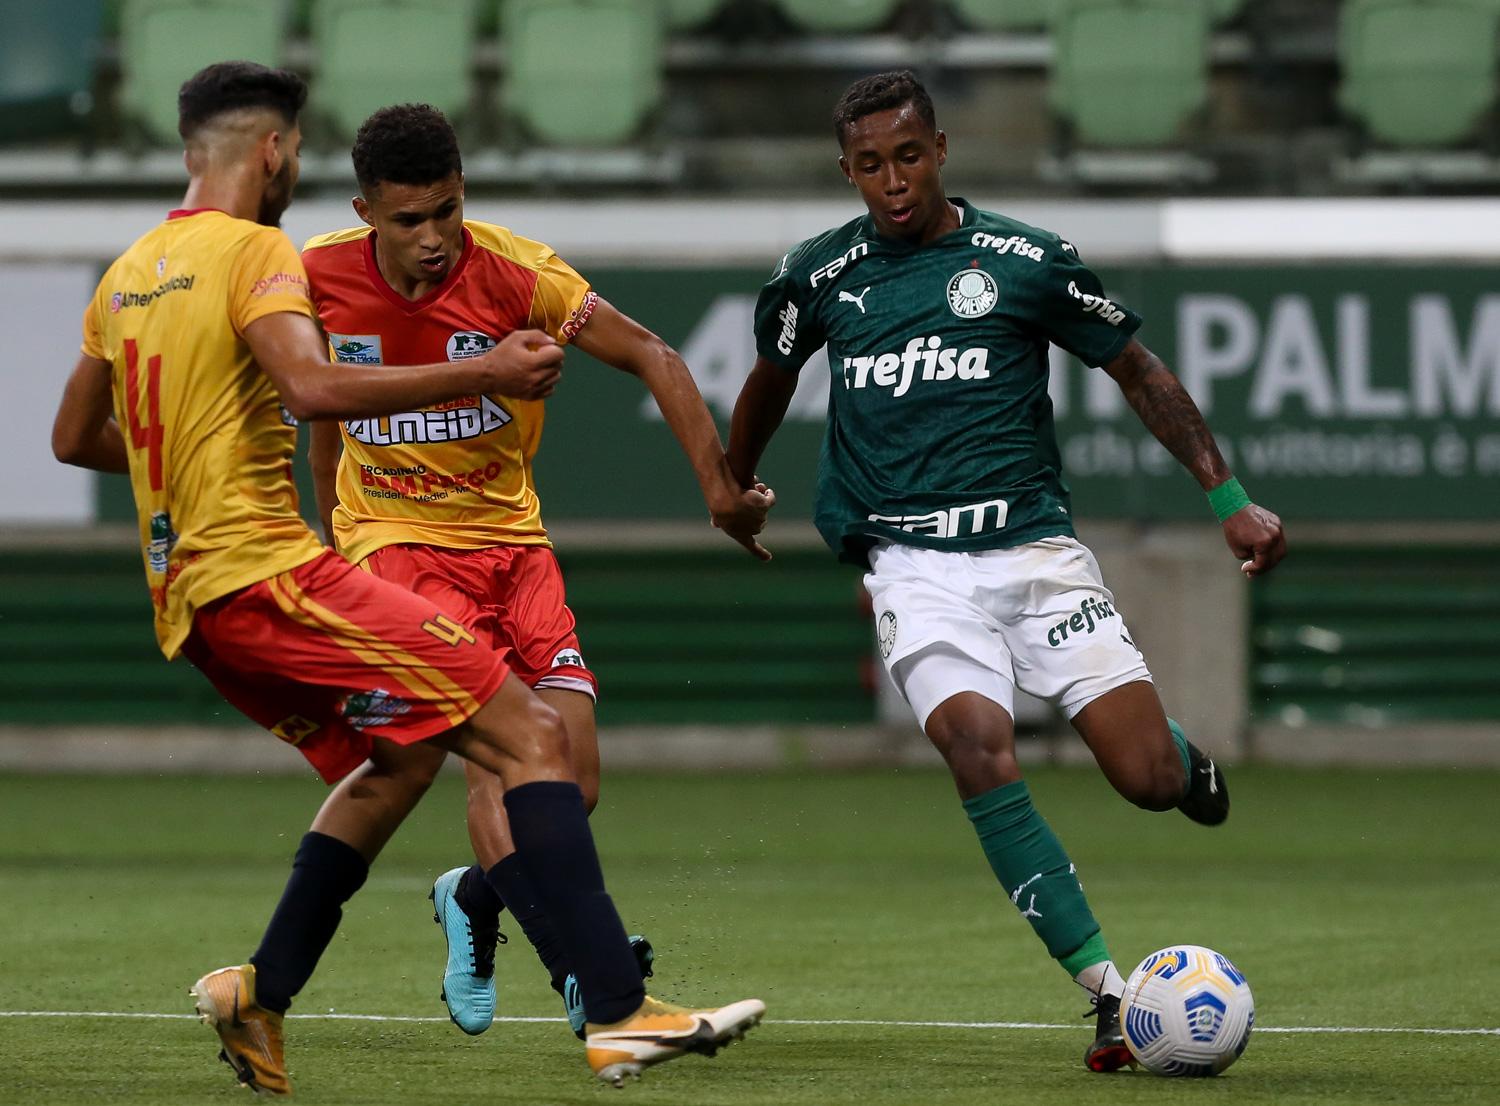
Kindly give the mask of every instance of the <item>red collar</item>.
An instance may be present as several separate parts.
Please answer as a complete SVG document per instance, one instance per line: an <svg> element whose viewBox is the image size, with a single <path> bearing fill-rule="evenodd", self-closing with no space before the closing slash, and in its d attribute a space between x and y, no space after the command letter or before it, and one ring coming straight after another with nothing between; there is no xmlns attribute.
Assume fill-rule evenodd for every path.
<svg viewBox="0 0 1500 1106"><path fill-rule="evenodd" d="M208 212L216 212L227 214L220 209L209 207L204 208L184 209L174 209L168 212L167 219L172 220L187 217Z"/></svg>

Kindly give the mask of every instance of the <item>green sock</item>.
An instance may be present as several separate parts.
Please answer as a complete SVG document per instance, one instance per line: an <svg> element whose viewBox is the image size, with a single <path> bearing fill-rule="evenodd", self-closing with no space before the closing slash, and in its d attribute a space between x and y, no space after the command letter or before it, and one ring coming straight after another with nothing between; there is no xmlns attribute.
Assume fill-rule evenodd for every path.
<svg viewBox="0 0 1500 1106"><path fill-rule="evenodd" d="M1073 866L1055 835L1031 802L1026 781L1017 781L964 801L963 806L973 824L989 864L1013 901L1053 956L1073 975L1091 964L1109 959L1098 925L1089 908Z"/></svg>
<svg viewBox="0 0 1500 1106"><path fill-rule="evenodd" d="M1167 722L1172 737L1182 761L1184 773L1184 796L1191 783L1192 776L1191 761L1188 744L1185 733L1179 723L1168 717Z"/></svg>

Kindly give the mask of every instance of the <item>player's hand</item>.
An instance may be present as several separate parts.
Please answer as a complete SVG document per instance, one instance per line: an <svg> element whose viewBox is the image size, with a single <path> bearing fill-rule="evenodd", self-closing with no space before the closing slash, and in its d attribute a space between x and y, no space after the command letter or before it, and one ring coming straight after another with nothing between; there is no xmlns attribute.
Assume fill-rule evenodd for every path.
<svg viewBox="0 0 1500 1106"><path fill-rule="evenodd" d="M1278 516L1254 504L1250 504L1229 517L1222 523L1226 542L1235 556L1242 559L1241 570L1248 576L1253 577L1265 574L1284 558L1287 551L1285 537L1281 521Z"/></svg>
<svg viewBox="0 0 1500 1106"><path fill-rule="evenodd" d="M514 331L483 355L490 381L480 390L522 400L541 400L552 394L560 379L564 350L551 336L542 331L529 329Z"/></svg>
<svg viewBox="0 0 1500 1106"><path fill-rule="evenodd" d="M756 481L754 487L740 490L737 495L721 503L709 505L712 525L722 530L760 561L772 560L772 554L760 544L756 538L763 528L770 510L776 502L775 492L762 482Z"/></svg>

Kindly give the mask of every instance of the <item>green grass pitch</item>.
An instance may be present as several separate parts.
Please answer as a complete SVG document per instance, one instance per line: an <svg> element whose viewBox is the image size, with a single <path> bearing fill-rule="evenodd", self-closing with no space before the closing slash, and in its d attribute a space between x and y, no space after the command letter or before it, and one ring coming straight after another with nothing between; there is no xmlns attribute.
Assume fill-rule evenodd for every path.
<svg viewBox="0 0 1500 1106"><path fill-rule="evenodd" d="M770 1005L766 1024L712 1062L692 1057L653 1071L622 1093L592 1083L579 1046L560 1021L500 1023L473 1040L439 1018L440 939L424 895L437 871L465 860L461 786L446 776L383 857L294 1013L387 1015L428 1021L289 1020L288 1057L299 1100L309 1104L432 1103L932 1106L981 1103L1443 1103L1500 1101L1500 937L1500 775L1483 772L1290 771L1260 767L1230 774L1236 813L1220 831L1130 809L1092 770L1034 771L1033 794L1071 853L1122 970L1156 947L1182 940L1222 949L1246 971L1258 1002L1257 1029L1244 1059L1215 1081L1165 1081L1140 1072L1101 1077L1082 1070L1086 999L1049 959L994 882L945 777L923 770L845 776L608 777L596 825L610 886L629 927L649 933L659 952L656 994L682 1000L760 996ZM319 784L291 778L3 778L0 793L0 1103L243 1102L208 1030L187 1019L14 1016L17 1012L70 1011L183 1015L197 974L247 957L280 891L290 856L323 793ZM514 932L498 958L501 1017L560 1019L561 1010L523 938ZM1274 1032L1297 1027L1490 1030L1489 1034ZM1034 1029L903 1026L896 1022L1038 1022Z"/></svg>

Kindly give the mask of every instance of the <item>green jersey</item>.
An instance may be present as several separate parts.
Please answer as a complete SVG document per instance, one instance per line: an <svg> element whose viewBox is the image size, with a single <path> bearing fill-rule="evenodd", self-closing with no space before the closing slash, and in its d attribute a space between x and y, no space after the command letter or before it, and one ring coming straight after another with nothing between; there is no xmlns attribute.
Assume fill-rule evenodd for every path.
<svg viewBox="0 0 1500 1106"><path fill-rule="evenodd" d="M1055 343L1093 367L1114 360L1140 325L1140 316L1106 298L1099 280L1057 236L954 199L963 212L959 229L922 246L878 235L868 215L803 243L784 257L758 299L755 326L758 354L794 373L826 342L831 375L829 413L817 480L814 522L840 558L862 564L876 539L954 551L1000 548L1073 532L1047 388L1049 343Z"/></svg>

